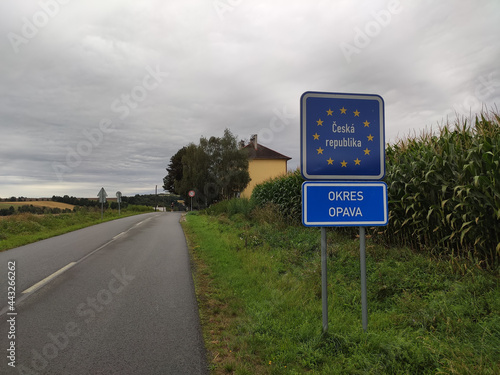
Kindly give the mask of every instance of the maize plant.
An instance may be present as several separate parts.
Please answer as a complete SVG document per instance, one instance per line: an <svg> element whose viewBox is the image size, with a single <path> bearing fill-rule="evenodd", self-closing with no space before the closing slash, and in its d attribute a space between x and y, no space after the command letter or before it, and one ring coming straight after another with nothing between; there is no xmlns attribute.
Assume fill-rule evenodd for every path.
<svg viewBox="0 0 500 375"><path fill-rule="evenodd" d="M476 117L473 125L466 120L458 121L453 129L449 126L442 127L439 136L425 133L419 137L403 140L386 148L387 164L386 181L388 185L389 205L389 224L382 232L387 242L394 244L403 244L416 248L426 248L440 253L467 254L484 261L491 267L498 266L500 244L500 117L495 112L489 116L483 115Z"/></svg>
<svg viewBox="0 0 500 375"><path fill-rule="evenodd" d="M296 224L301 223L301 187L304 180L298 169L297 170L284 176L275 178L258 185L254 189L252 193L252 200L259 206L263 206L267 203L273 203L278 206L282 215L288 222Z"/></svg>

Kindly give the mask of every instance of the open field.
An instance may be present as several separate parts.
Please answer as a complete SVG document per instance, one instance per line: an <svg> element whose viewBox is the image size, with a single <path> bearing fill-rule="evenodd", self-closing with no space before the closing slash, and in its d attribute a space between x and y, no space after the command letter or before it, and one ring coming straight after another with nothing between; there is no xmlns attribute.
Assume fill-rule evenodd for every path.
<svg viewBox="0 0 500 375"><path fill-rule="evenodd" d="M107 221L148 212L152 212L151 207L130 205L125 209L121 210L121 215L119 215L117 210L107 209L104 212L104 218L101 220L101 211L97 208L82 208L77 210L77 212L57 214L38 215L27 213L17 214L0 218L0 251L6 250L38 241L80 229Z"/></svg>
<svg viewBox="0 0 500 375"><path fill-rule="evenodd" d="M19 206L30 205L41 207L58 208L62 209L73 209L75 205L73 205L51 201L26 201L22 202L0 202L0 209L7 209L11 206L15 206L13 207L16 208Z"/></svg>

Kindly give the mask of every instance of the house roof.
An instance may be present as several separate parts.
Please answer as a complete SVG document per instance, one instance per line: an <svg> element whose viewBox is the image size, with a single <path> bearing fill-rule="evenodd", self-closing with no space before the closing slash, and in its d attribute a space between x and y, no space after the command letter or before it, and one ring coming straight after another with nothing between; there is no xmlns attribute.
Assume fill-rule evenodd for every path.
<svg viewBox="0 0 500 375"><path fill-rule="evenodd" d="M251 143L244 147L248 152L249 159L277 159L290 160L291 158L259 144L257 142L257 149L255 149L254 145L251 141Z"/></svg>

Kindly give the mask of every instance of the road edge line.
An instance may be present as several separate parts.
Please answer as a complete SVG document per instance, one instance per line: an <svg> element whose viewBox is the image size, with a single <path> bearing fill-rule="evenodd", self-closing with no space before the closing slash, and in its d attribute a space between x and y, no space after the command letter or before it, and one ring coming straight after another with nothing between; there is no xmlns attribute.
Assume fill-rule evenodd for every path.
<svg viewBox="0 0 500 375"><path fill-rule="evenodd" d="M38 282L22 292L21 294L28 294L33 292L40 288L51 280L75 265L77 263L75 262L70 262L70 263L58 270L53 273L42 280Z"/></svg>

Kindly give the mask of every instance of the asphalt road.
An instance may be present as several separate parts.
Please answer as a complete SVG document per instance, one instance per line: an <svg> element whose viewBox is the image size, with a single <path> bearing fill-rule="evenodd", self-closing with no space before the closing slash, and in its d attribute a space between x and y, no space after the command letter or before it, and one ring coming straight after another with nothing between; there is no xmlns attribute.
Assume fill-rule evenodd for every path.
<svg viewBox="0 0 500 375"><path fill-rule="evenodd" d="M0 367L0 374L135 374L208 374L207 366L186 242L179 222L180 213L157 213L136 216L102 224L19 248L0 253L0 311L0 341L2 352ZM14 314L8 309L8 265L15 261L16 302ZM37 283L64 267L65 271L38 288ZM15 367L10 366L9 354L15 354Z"/></svg>

